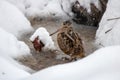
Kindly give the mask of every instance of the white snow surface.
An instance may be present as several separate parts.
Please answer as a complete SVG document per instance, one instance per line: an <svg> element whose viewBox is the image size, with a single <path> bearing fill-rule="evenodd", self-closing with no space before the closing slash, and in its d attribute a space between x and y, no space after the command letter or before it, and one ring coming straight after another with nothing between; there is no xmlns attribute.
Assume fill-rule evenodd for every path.
<svg viewBox="0 0 120 80"><path fill-rule="evenodd" d="M61 6L62 3L60 2L63 0L36 0L36 3L34 0L30 0L31 6L27 9L26 10L26 16L30 18L37 17L37 16L43 18L56 18L65 19L69 19L69 16L67 15L66 14L62 9ZM71 13L68 7L65 7L67 8L63 8L66 9L65 12L67 10L68 11L70 12L66 12L70 14L71 14L72 17L72 13ZM64 2L68 2L67 6L71 6L69 5L71 4L70 1L66 0L64 0Z"/></svg>
<svg viewBox="0 0 120 80"><path fill-rule="evenodd" d="M31 75L27 72L21 69L20 69L14 65L10 63L9 62L9 61L5 59L0 56L0 63L1 61L0 66L0 80L15 80L22 79L29 76Z"/></svg>
<svg viewBox="0 0 120 80"><path fill-rule="evenodd" d="M17 7L13 5L7 2L8 1L1 0L0 3L0 28L2 28L7 31L13 34L18 38L22 37L20 36L27 33L28 33L33 30L30 23L23 14L18 8L15 8Z"/></svg>
<svg viewBox="0 0 120 80"><path fill-rule="evenodd" d="M120 45L120 34L119 29L120 31L120 25L119 27L120 23L120 19L109 20L108 22L108 19L120 17L120 5L119 0L108 0L107 8L105 12L99 25L99 27L96 34L96 43L102 46L107 46L116 45Z"/></svg>
<svg viewBox="0 0 120 80"><path fill-rule="evenodd" d="M7 32L0 28L0 55L3 56L1 55L5 56L9 56L13 58L19 57L23 55L30 55L30 50L28 46L23 42L22 41L18 41L16 37L10 33Z"/></svg>
<svg viewBox="0 0 120 80"><path fill-rule="evenodd" d="M7 32L4 30L0 28L0 56L9 61L9 63L13 64L21 69L28 71L31 71L31 69L17 62L15 59L20 58L26 56L31 56L29 47L23 42L22 41L18 41L16 37L12 34L8 32Z"/></svg>
<svg viewBox="0 0 120 80"><path fill-rule="evenodd" d="M38 72L27 78L21 80L41 80L39 79L46 80L120 80L120 68L119 70L120 64L120 46L114 46L112 47L108 47L100 49L94 52L94 53L87 57L78 61L66 64L64 64L56 66L51 67Z"/></svg>
<svg viewBox="0 0 120 80"><path fill-rule="evenodd" d="M73 16L73 14L71 10L71 7L73 3L74 2L77 0L5 0L13 4L19 8L29 19L32 19L36 17L45 18L54 18L67 19L65 20L72 18ZM87 9L87 10L90 14L91 10L90 7L90 3L94 3L97 8L100 9L101 9L99 4L99 0L78 0L80 3L80 5ZM63 9L61 8L63 7ZM62 4L62 7L61 6Z"/></svg>
<svg viewBox="0 0 120 80"><path fill-rule="evenodd" d="M35 41L33 40L38 36L40 41L44 43L43 44L45 45L43 48L44 51L49 50L55 50L55 46L53 41L52 38L49 33L44 27L39 27L41 28L38 28L30 38L31 41Z"/></svg>
<svg viewBox="0 0 120 80"><path fill-rule="evenodd" d="M18 7L24 14L25 12L26 7L29 7L29 2L26 1L28 0L4 0L9 2L11 2L9 3L16 5L14 6Z"/></svg>
<svg viewBox="0 0 120 80"><path fill-rule="evenodd" d="M29 47L22 41L20 41L16 38L20 38L22 34L25 34L33 30L32 29L32 28L29 22L25 17L21 11L19 10L13 5L3 0L0 0L0 18L1 16L0 21L0 56L5 59L9 61L9 63L13 64L21 69L23 69L27 71L31 70L31 69L23 65L22 65L15 60L15 59L20 58L24 56L29 56L27 55L31 56Z"/></svg>
<svg viewBox="0 0 120 80"><path fill-rule="evenodd" d="M70 7L71 3L69 3L74 1L72 0L64 0L62 3L62 0L35 0L37 1L31 0L5 0L13 4L21 10L27 17L31 19L31 18L38 17L47 18L45 17L49 18L47 17L54 18L65 18L63 19L67 18L67 19L69 18L64 11L62 11L60 4L63 4L63 8L65 9L65 12L66 10L70 12L66 12L68 13L72 16L72 13L70 11ZM67 6L66 4L67 1Z"/></svg>

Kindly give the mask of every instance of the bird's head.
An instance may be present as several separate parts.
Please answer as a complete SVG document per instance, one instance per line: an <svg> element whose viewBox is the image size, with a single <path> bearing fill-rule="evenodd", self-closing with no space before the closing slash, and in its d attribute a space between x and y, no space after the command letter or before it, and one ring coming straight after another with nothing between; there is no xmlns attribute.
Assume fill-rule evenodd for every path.
<svg viewBox="0 0 120 80"><path fill-rule="evenodd" d="M61 28L60 27L60 31L65 31L72 28L71 25L72 23L68 20L69 21L64 21Z"/></svg>
<svg viewBox="0 0 120 80"><path fill-rule="evenodd" d="M63 26L70 26L72 24L71 21L68 20L63 22Z"/></svg>

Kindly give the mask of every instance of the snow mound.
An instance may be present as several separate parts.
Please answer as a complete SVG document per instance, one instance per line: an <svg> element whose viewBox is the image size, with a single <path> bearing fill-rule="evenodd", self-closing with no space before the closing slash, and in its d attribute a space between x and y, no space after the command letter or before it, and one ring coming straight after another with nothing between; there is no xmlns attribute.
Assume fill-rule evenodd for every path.
<svg viewBox="0 0 120 80"><path fill-rule="evenodd" d="M0 28L0 56L9 61L9 63L13 64L18 67L18 68L23 69L26 71L33 71L31 69L19 63L14 59L16 59L26 56L32 56L30 53L30 49L29 48L24 42L20 41L18 41L16 37L12 34L8 32L7 32Z"/></svg>
<svg viewBox="0 0 120 80"><path fill-rule="evenodd" d="M48 80L120 80L120 68L119 70L120 66L120 46L112 46L114 47L109 47L103 48L99 50L98 50L91 55L85 58L78 61L66 64L55 66L48 68L38 72L27 78L21 80L41 80L39 79Z"/></svg>
<svg viewBox="0 0 120 80"><path fill-rule="evenodd" d="M36 18L51 18L49 19L54 18L67 20L72 18L73 16L73 12L72 14L71 8L72 4L77 0L34 0L36 1L32 0L5 0L13 4L21 10L30 20ZM90 4L93 3L97 8L101 10L101 8L99 0L78 0L80 3L80 5L87 9L87 10L90 14L91 10Z"/></svg>
<svg viewBox="0 0 120 80"><path fill-rule="evenodd" d="M26 0L5 0L12 4L16 6L18 8L20 8L18 9L24 13L25 13L26 8L30 6L29 5L30 3Z"/></svg>
<svg viewBox="0 0 120 80"><path fill-rule="evenodd" d="M70 16L66 15L67 14L62 10L61 5L62 4L64 3L61 3L61 0L49 0L43 1L45 0L38 0L40 1L36 0L36 2L32 0L30 0L31 4L31 6L27 9L26 10L26 16L29 18L39 17L42 18L56 18L65 19L69 19L69 17ZM70 12L66 12L69 13L71 13L68 7L66 7L67 8L63 8L66 9L68 11ZM70 7L70 2L69 4L66 5L68 6L69 5ZM67 1L69 0L65 0Z"/></svg>
<svg viewBox="0 0 120 80"><path fill-rule="evenodd" d="M116 45L120 45L120 34L119 29L120 31L120 25L119 27L120 23L120 19L109 20L109 19L114 18L120 17L120 5L119 0L109 0L107 6L107 8L105 12L99 25L99 27L96 34L96 40L97 44L101 45L102 46L107 46Z"/></svg>
<svg viewBox="0 0 120 80"><path fill-rule="evenodd" d="M0 39L1 37L0 42L0 55L3 56L1 55L8 56L9 56L13 58L19 57L25 55L32 55L30 53L30 49L29 48L24 42L20 41L18 41L16 37L13 35L7 32L0 28Z"/></svg>
<svg viewBox="0 0 120 80"><path fill-rule="evenodd" d="M0 1L0 27L9 32L13 34L17 37L20 38L21 36L22 35L28 33L33 30L30 23L25 17L21 11L13 5L9 3L6 1Z"/></svg>
<svg viewBox="0 0 120 80"><path fill-rule="evenodd" d="M0 80L15 80L22 79L29 76L31 75L27 72L21 69L20 69L12 64L10 63L8 62L10 61L3 59L5 58L0 57L0 63L1 61L0 66Z"/></svg>
<svg viewBox="0 0 120 80"><path fill-rule="evenodd" d="M5 1L9 1L8 2L13 4L17 7L30 19L32 19L37 17L44 18L58 18L65 19L69 19L69 16L65 13L67 13L71 16L73 16L72 12L71 11L71 4L75 1L73 0L35 0L37 1L31 0L7 0ZM61 7L62 4L63 10Z"/></svg>
<svg viewBox="0 0 120 80"><path fill-rule="evenodd" d="M39 27L41 28L38 28L30 38L31 42L32 40L33 42L38 35L40 41L45 45L43 48L44 51L49 50L55 50L55 46L53 41L52 38L49 33L44 27Z"/></svg>

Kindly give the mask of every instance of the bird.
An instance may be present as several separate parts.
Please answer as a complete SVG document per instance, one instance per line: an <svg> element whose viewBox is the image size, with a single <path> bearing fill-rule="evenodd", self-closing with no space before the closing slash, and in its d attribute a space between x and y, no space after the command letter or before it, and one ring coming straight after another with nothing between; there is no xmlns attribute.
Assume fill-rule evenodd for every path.
<svg viewBox="0 0 120 80"><path fill-rule="evenodd" d="M71 57L71 60L78 60L76 59L81 58L85 57L85 55L83 45L82 40L78 33L74 31L72 27L71 26L72 23L69 21L64 21L61 28L59 30L57 36L57 41L58 45L63 52Z"/></svg>
<svg viewBox="0 0 120 80"><path fill-rule="evenodd" d="M38 52L40 52L44 46L44 44L39 40L39 36L38 36L32 41L34 49Z"/></svg>

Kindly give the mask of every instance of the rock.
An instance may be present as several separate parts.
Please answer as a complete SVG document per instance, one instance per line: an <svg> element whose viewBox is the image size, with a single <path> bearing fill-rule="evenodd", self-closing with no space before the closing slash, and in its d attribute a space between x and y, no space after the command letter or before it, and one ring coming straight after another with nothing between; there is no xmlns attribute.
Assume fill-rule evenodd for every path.
<svg viewBox="0 0 120 80"><path fill-rule="evenodd" d="M97 8L94 3L90 3L90 11L92 12L88 12L86 8L82 6L81 6L79 1L77 1L74 3L73 3L72 7L72 11L74 14L74 16L73 21L74 21L79 24L82 24L92 26L98 26L98 24L100 21L102 16L106 9L106 5L108 1L109 0L100 0L100 9Z"/></svg>

